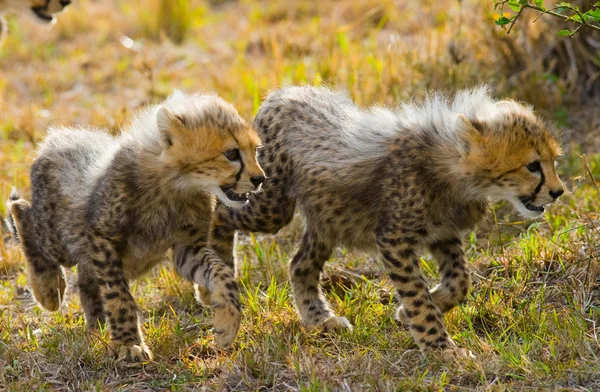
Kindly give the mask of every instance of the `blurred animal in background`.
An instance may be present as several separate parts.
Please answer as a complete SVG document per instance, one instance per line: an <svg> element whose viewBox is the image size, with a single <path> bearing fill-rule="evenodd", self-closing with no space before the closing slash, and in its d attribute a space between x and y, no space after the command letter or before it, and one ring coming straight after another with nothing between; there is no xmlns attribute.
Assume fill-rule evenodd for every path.
<svg viewBox="0 0 600 392"><path fill-rule="evenodd" d="M33 17L36 21L47 24L55 22L55 15L60 12L71 3L71 0L0 0L0 43L7 30L7 24L4 18L4 13L12 11L21 14L28 14Z"/></svg>

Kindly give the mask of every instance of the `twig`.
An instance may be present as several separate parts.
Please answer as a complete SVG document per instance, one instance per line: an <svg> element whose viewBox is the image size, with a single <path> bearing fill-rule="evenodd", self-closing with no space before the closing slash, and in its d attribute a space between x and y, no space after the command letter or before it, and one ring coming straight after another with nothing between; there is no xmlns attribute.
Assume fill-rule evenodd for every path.
<svg viewBox="0 0 600 392"><path fill-rule="evenodd" d="M532 9L540 12L540 15L533 22L537 21L542 15L547 14L575 23L579 25L575 30L571 31L567 37L572 37L584 26L600 31L600 25L592 24L586 21L584 16L578 8L574 7L568 9L574 12L580 19L574 19L573 16L569 16L556 12L559 8L565 8L557 6L553 8L547 9L538 6L527 2L524 4L520 4L520 9L517 13L511 20L506 33L509 34L517 21L525 9ZM495 8L499 7L501 12L503 13L504 7L508 2L508 0L504 0L496 3Z"/></svg>
<svg viewBox="0 0 600 392"><path fill-rule="evenodd" d="M547 14L555 16L560 18L566 21L570 21L578 24L598 30L600 30L600 26L593 24L587 23L587 22L581 13L577 8L568 8L576 12L580 16L581 20L572 19L572 17L567 16L554 11L556 8L546 10L538 6L528 3L522 6L520 13L525 9L528 8L539 11L543 14Z"/></svg>

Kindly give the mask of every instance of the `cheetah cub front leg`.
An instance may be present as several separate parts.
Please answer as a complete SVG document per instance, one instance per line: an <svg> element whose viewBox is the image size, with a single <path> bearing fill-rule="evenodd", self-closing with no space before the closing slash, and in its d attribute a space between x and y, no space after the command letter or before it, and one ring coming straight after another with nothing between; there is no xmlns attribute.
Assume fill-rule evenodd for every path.
<svg viewBox="0 0 600 392"><path fill-rule="evenodd" d="M408 214L400 208L402 202L400 198L391 197L388 203L389 210L379 218L376 235L377 246L393 283L402 299L403 304L399 309L397 314L404 313L411 334L422 352L428 352L432 350L456 350L456 345L448 334L445 327L442 313L435 303L428 289L420 267L420 262L417 251L427 232L419 203L415 200L415 209L412 214Z"/></svg>
<svg viewBox="0 0 600 392"><path fill-rule="evenodd" d="M431 296L434 303L443 313L448 311L462 302L468 293L470 285L470 277L466 267L463 245L461 239L457 237L453 237L448 239L431 243L429 247L438 264L441 278L441 282L430 291ZM410 321L403 306L400 306L395 319L408 326Z"/></svg>
<svg viewBox="0 0 600 392"><path fill-rule="evenodd" d="M152 354L145 343L139 325L137 306L130 292L122 265L122 261L114 246L115 240L101 233L95 232L92 237L91 243L92 255L92 261L100 289L100 295L103 305L103 314L105 315L111 339L109 346L119 360L124 359L135 362L147 361L152 359Z"/></svg>
<svg viewBox="0 0 600 392"><path fill-rule="evenodd" d="M301 320L305 325L322 329L328 332L343 330L352 330L352 326L346 318L336 316L330 309L320 290L320 277L324 265L331 253L332 249L323 242L318 240L313 233L305 232L299 248L291 262L289 272L294 298Z"/></svg>
<svg viewBox="0 0 600 392"><path fill-rule="evenodd" d="M427 288L425 280L419 266L419 259L414 248L416 241L414 232L406 231L399 233L394 233L381 228L377 237L377 243L385 265L389 272L390 277L402 299L403 304L399 309L397 314L405 313L410 332L420 349L425 352L435 349L447 350L456 346L447 333L443 320L442 312L435 304Z"/></svg>
<svg viewBox="0 0 600 392"><path fill-rule="evenodd" d="M241 322L241 305L239 299L239 290L235 280L235 274L232 266L227 265L216 255L212 249L206 246L206 241L192 245L180 246L175 246L173 258L177 272L186 279L196 284L196 293L202 303L211 307L214 313L213 323L217 344L225 349L231 346L239 330Z"/></svg>

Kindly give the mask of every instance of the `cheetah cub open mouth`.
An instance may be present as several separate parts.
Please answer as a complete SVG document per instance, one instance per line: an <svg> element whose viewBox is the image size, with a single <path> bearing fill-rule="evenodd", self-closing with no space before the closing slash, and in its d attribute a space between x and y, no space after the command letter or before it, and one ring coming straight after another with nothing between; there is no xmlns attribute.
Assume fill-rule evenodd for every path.
<svg viewBox="0 0 600 392"><path fill-rule="evenodd" d="M223 192L227 197L230 200L236 202L242 202L244 203L248 201L248 198L249 194L247 193L239 194L234 191L236 184L228 184L230 185L220 186L220 187Z"/></svg>
<svg viewBox="0 0 600 392"><path fill-rule="evenodd" d="M519 200L527 210L528 210L535 213L536 212L542 213L545 212L545 206L537 206L531 203L533 199L531 196L523 196L525 197L520 197Z"/></svg>

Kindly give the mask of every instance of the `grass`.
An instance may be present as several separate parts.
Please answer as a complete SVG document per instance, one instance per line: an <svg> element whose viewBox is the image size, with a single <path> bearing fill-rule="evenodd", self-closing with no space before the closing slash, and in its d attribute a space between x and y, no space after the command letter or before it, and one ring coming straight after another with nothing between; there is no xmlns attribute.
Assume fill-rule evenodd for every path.
<svg viewBox="0 0 600 392"><path fill-rule="evenodd" d="M468 254L476 283L465 304L445 315L446 324L455 341L475 353L477 360L452 363L421 357L407 331L392 321L396 304L381 265L371 257L338 250L327 265L323 284L333 307L356 326L354 331L332 336L303 330L293 308L286 268L302 226L299 218L276 236L241 236L238 249L244 310L242 329L232 351L218 350L212 336L210 312L195 303L191 285L178 277L167 263L134 284L134 296L142 309L143 327L156 360L142 367L120 364L106 356L106 331L87 334L75 289L70 285L64 306L56 314L43 311L31 300L23 257L4 229L0 258L0 390L302 390L470 390L503 391L526 390L600 390L600 245L599 203L600 155L595 155L599 125L591 98L582 99L577 88L534 54L558 43L545 38L543 20L508 37L493 25L492 7L473 0L405 2L379 1L203 1L78 0L52 29L31 24L26 18L10 19L11 32L0 51L0 199L5 201L13 184L28 196L28 171L37 144L50 124L85 124L116 132L139 106L161 100L174 88L219 92L250 119L268 91L289 84L324 84L346 89L358 103L392 105L432 89L449 91L487 81L497 95L528 101L563 130L566 152L558 168L570 191L541 221L523 222L504 204L470 236ZM433 283L436 275L435 264L425 256L422 266ZM0 217L6 217L5 206L0 203Z"/></svg>

